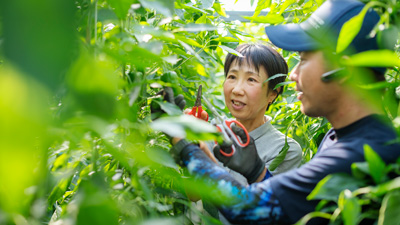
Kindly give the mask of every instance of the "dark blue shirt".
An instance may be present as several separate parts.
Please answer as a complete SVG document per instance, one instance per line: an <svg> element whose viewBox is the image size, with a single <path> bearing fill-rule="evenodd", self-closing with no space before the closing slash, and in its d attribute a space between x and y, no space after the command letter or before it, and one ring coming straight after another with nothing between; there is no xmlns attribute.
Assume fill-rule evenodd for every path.
<svg viewBox="0 0 400 225"><path fill-rule="evenodd" d="M316 155L310 161L299 168L271 178L270 181L273 193L278 199L285 214L289 216L291 222L295 222L308 213L314 211L318 201L314 200L309 202L306 198L316 186L319 181L329 174L338 173L346 173L351 174L351 164L355 162L360 162L365 161L364 156L364 145L367 144L375 151L379 154L386 163L395 162L400 155L400 145L392 143L397 137L395 132L378 117L373 115L364 118L344 128L335 130L331 129L324 138Z"/></svg>

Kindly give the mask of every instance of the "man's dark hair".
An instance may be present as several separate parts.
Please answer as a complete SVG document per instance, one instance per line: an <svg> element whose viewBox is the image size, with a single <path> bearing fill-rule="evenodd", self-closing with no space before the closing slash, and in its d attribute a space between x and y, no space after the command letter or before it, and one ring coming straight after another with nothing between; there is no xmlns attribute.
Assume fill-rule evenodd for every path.
<svg viewBox="0 0 400 225"><path fill-rule="evenodd" d="M244 59L248 65L253 66L258 73L261 66L265 68L268 78L274 75L279 74L288 74L288 67L286 62L283 58L277 51L270 47L266 45L258 43L252 43L250 44L243 44L238 46L235 50L243 55L245 57L240 57L229 53L225 60L224 69L225 77L226 77L233 62L237 60L239 67L242 66ZM283 87L274 90L275 86L280 83L285 81L286 76L280 76L274 79L268 81L268 88L271 90L276 91L277 97L283 92Z"/></svg>

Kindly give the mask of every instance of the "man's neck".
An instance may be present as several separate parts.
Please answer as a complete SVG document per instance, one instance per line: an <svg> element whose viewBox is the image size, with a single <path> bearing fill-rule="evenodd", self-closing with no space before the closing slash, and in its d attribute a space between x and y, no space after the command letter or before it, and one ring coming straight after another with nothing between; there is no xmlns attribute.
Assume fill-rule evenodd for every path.
<svg viewBox="0 0 400 225"><path fill-rule="evenodd" d="M370 109L366 107L362 106L363 105L359 102L346 101L345 103L342 103L340 109L339 109L335 112L327 116L326 117L333 127L335 129L339 129L347 126L369 115L379 113L377 110Z"/></svg>

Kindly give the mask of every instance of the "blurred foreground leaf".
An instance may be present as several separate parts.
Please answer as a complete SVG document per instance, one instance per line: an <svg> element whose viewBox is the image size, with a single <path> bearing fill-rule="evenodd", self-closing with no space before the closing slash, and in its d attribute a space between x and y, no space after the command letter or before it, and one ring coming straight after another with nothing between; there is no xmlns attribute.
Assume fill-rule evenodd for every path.
<svg viewBox="0 0 400 225"><path fill-rule="evenodd" d="M68 73L67 78L68 85L74 98L74 101L85 111L90 114L96 115L105 118L109 118L114 115L116 102L115 96L118 90L118 75L114 73L112 61L96 60L84 52L78 60L74 64Z"/></svg>
<svg viewBox="0 0 400 225"><path fill-rule="evenodd" d="M28 75L32 76L44 84L50 89L55 90L59 87L63 79L63 74L70 64L77 50L76 36L76 29L74 29L74 16L75 12L74 1L64 1L41 0L39 1L0 1L0 15L2 16L1 25L2 30L1 34L4 39L4 56L14 63Z"/></svg>
<svg viewBox="0 0 400 225"><path fill-rule="evenodd" d="M352 18L345 23L341 29L338 39L338 40L336 48L336 52L339 53L345 50L350 44L360 31L365 15L369 8L368 7L364 7L362 11L357 15Z"/></svg>
<svg viewBox="0 0 400 225"><path fill-rule="evenodd" d="M150 125L154 130L161 131L170 136L174 137L178 137L187 138L191 140L212 140L216 137L217 131L216 127L204 121L188 115L184 115L177 117L164 117L157 120Z"/></svg>
<svg viewBox="0 0 400 225"><path fill-rule="evenodd" d="M44 178L45 173L46 153L46 145L49 140L46 132L50 123L47 102L50 96L46 88L39 84L31 78L23 75L13 68L7 65L3 65L0 69L0 166L0 176L1 180L0 191L0 208L5 211L11 213L22 214L28 210L33 196L36 192L28 191L28 188L35 190L39 184L40 180Z"/></svg>
<svg viewBox="0 0 400 225"><path fill-rule="evenodd" d="M77 194L77 203L78 209L76 223L78 225L96 224L97 225L118 225L118 209L116 204L109 194L106 189L106 183L103 181L104 177L100 174L95 174L87 180L83 180L80 186L79 192Z"/></svg>
<svg viewBox="0 0 400 225"><path fill-rule="evenodd" d="M369 50L371 51L360 52L362 53L355 54L346 59L341 59L341 63L345 65L363 67L392 67L396 66L399 67L400 65L400 60L398 55L394 52L390 50Z"/></svg>
<svg viewBox="0 0 400 225"><path fill-rule="evenodd" d="M399 224L400 219L400 215L398 212L398 208L400 204L400 191L396 190L396 191L389 192L383 199L381 207L379 212L379 216L378 225L394 225Z"/></svg>
<svg viewBox="0 0 400 225"><path fill-rule="evenodd" d="M366 145L364 145L365 158L368 164L370 174L375 182L376 183L378 184L379 183L382 181L385 174L385 166L386 166L384 162L380 157L370 146Z"/></svg>
<svg viewBox="0 0 400 225"><path fill-rule="evenodd" d="M144 7L152 9L162 14L167 17L171 17L173 15L174 9L174 0L140 0L140 1Z"/></svg>

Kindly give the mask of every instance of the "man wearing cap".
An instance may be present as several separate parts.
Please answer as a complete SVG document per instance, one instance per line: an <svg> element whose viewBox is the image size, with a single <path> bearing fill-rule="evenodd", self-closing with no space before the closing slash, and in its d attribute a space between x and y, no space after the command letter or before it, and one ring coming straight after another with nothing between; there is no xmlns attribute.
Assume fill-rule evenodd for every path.
<svg viewBox="0 0 400 225"><path fill-rule="evenodd" d="M219 202L221 211L227 219L234 223L249 224L268 224L283 223L292 224L296 222L308 213L314 211L318 201L305 199L320 181L329 174L338 173L344 173L351 174L351 163L364 161L364 146L369 145L387 163L395 162L400 156L400 144L393 142L397 137L392 128L380 119L375 109L368 106L368 102L359 93L354 93L353 88L349 88L348 83L355 80L354 76L358 77L360 70L366 76L382 80L385 68L351 68L339 67L337 62L330 59L338 56L335 52L336 44L341 28L346 21L355 16L363 9L364 4L355 0L328 0L317 9L310 18L300 24L292 24L266 27L266 32L272 43L284 50L299 51L301 57L300 62L291 74L289 78L296 82L296 88L299 92L298 98L301 102L301 111L308 116L317 117L323 116L327 118L333 127L327 134L319 147L317 154L310 161L299 168L273 177L263 163L248 164L247 162L257 162L257 155L253 140L248 147L243 148L236 146L236 152L233 157L215 156L227 166L248 178L258 177L258 183L254 183L247 187L243 187L222 169L218 167L195 145L189 143L183 139L173 139L174 146L172 151L182 159L181 163L196 177L204 179L215 187L210 190L211 201ZM373 10L369 10L366 14L360 31L348 48L343 52L348 54L377 49L376 39L369 35L379 20L379 16ZM220 145L223 151L231 151L229 146ZM234 128L234 132L242 137L242 130ZM310 223L322 223L327 222L315 219Z"/></svg>

